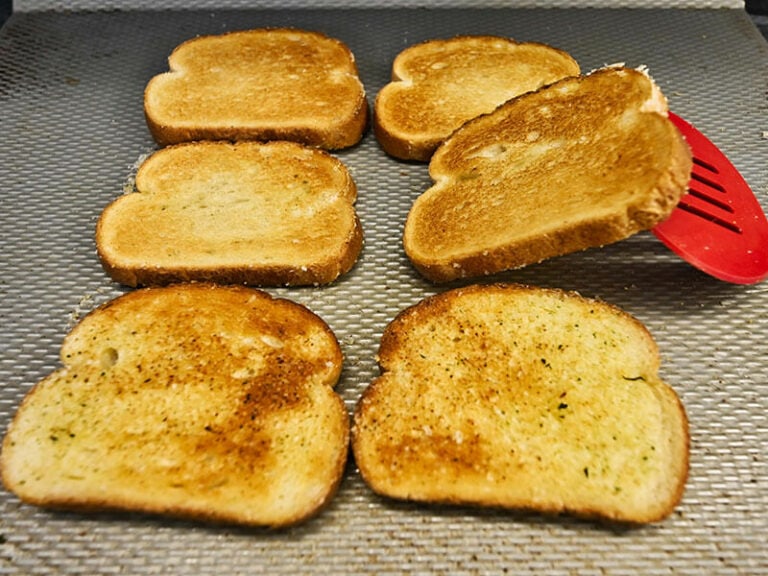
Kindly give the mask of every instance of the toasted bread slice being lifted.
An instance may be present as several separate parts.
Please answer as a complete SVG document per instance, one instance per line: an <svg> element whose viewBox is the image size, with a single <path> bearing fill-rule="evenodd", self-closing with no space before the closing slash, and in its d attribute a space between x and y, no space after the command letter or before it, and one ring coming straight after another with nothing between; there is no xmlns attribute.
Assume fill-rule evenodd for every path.
<svg viewBox="0 0 768 576"><path fill-rule="evenodd" d="M493 110L507 100L565 77L578 75L580 70L576 61L567 53L541 43L521 42L498 36L460 36L448 39L435 39L408 47L395 58L392 68L392 82L385 86L376 97L374 112L374 130L381 147L393 157L410 160L427 161L439 144L466 121Z"/></svg>
<svg viewBox="0 0 768 576"><path fill-rule="evenodd" d="M317 32L286 28L268 28L197 37L178 46L169 57L170 71L151 78L145 90L144 108L149 130L160 145L199 140L290 140L327 149L345 148L356 144L361 138L367 123L368 105L353 54L345 43Z"/></svg>
<svg viewBox="0 0 768 576"><path fill-rule="evenodd" d="M513 285L473 286L430 297L401 313L383 332L378 358L382 374L365 390L355 410L352 437L353 453L362 477L375 492L395 499L536 511L548 514L566 514L629 523L655 522L669 515L681 498L688 473L689 432L685 411L675 392L659 378L659 350L644 325L616 307L562 291Z"/></svg>
<svg viewBox="0 0 768 576"><path fill-rule="evenodd" d="M127 285L159 285L191 280L268 286L326 284L352 268L362 247L362 231L354 206L357 189L345 165L325 151L289 142L200 142L175 145L156 152L141 164L136 176L136 192L121 195L104 210L97 224L96 243L103 266L113 279Z"/></svg>
<svg viewBox="0 0 768 576"><path fill-rule="evenodd" d="M426 277L436 282L484 275L531 264L547 258L619 241L666 218L686 191L692 164L690 148L667 116L667 100L649 76L642 71L612 66L581 77L569 78L507 102L493 112L467 122L439 147L428 167L435 184L416 199L408 215L404 232L404 248L412 263Z"/></svg>
<svg viewBox="0 0 768 576"><path fill-rule="evenodd" d="M66 336L60 353L63 366L38 383L25 398L5 436L0 462L3 484L24 501L38 506L89 511L109 509L141 512L215 522L276 527L295 524L317 513L333 496L341 480L348 450L349 424L345 405L333 389L341 372L342 356L338 341L324 321L302 306L250 288L186 284L132 291L92 311Z"/></svg>

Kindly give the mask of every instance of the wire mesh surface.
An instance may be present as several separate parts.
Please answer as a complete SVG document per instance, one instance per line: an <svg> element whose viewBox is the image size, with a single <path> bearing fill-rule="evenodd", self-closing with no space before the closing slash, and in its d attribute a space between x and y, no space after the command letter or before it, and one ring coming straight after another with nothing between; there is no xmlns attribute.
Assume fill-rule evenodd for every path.
<svg viewBox="0 0 768 576"><path fill-rule="evenodd" d="M345 41L355 53L370 101L388 80L393 57L407 45L430 38L473 33L495 34L548 43L571 52L585 71L613 62L648 66L676 112L692 122L725 151L766 206L768 198L768 47L742 10L451 9L206 11L15 13L0 34L0 434L30 386L59 365L58 350L65 333L81 315L126 290L110 282L98 263L93 238L96 219L106 204L121 193L139 156L155 149L142 116L142 90L151 76L166 69L166 58L175 45L195 35L262 26L292 26L320 30ZM616 304L646 323L662 351L662 376L674 387L687 408L692 433L690 478L682 505L664 523L625 530L562 517L455 507L419 506L377 498L365 487L351 461L337 497L321 515L306 524L284 531L247 530L127 514L81 514L44 511L20 503L13 495L0 490L0 574L161 574L322 573L569 574L768 574L768 554L764 542L768 529L768 366L768 283L738 287L711 279L677 258L647 232L620 243L555 259L488 279L571 289ZM388 159L369 132L359 146L336 154L350 169L359 189L358 209L366 238L361 258L351 273L329 287L267 290L303 303L326 320L339 337L347 360L338 389L350 409L377 372L375 353L382 330L399 310L445 288L426 283L411 269L399 242L411 201L430 185L426 166Z"/></svg>
<svg viewBox="0 0 768 576"><path fill-rule="evenodd" d="M305 8L309 7L338 8L369 8L414 7L443 8L471 6L475 8L549 8L553 7L582 8L588 7L595 8L637 7L644 8L744 8L744 0L198 0L191 2L184 0L168 0L161 2L154 0L15 0L14 9L20 11L77 10L108 10L112 9L133 10L155 10L159 8L166 9L185 10L190 8L203 9Z"/></svg>

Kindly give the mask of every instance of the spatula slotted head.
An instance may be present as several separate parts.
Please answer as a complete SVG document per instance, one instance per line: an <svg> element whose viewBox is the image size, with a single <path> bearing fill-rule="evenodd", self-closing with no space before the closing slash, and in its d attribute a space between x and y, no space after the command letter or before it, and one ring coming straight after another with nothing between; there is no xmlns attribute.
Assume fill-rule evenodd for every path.
<svg viewBox="0 0 768 576"><path fill-rule="evenodd" d="M744 179L723 153L696 128L676 115L669 113L669 117L685 137L693 153L694 165L688 191L668 219L654 227L652 231L666 246L695 267L718 279L737 284L751 284L763 280L768 274L768 221L756 197Z"/></svg>

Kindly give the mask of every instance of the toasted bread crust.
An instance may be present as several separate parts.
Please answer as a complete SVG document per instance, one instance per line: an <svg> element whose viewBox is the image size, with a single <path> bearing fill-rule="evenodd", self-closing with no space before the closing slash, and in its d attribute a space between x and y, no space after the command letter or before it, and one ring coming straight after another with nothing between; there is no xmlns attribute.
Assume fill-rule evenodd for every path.
<svg viewBox="0 0 768 576"><path fill-rule="evenodd" d="M537 91L511 100L493 112L467 122L441 146L430 161L430 174L435 183L414 202L405 224L404 247L414 266L428 279L438 282L474 277L535 263L547 258L619 241L666 218L686 191L692 164L691 152L680 133L666 117L666 100L650 78L641 71L610 67L581 77L568 78Z"/></svg>
<svg viewBox="0 0 768 576"><path fill-rule="evenodd" d="M453 131L472 118L491 111L509 99L565 77L579 74L580 70L576 61L566 52L541 43L528 42L522 43L506 37L485 35L471 36L464 35L446 39L434 39L411 46L400 53L393 62L392 81L378 93L374 106L373 128L380 145L389 154L399 159L427 161L436 149Z"/></svg>
<svg viewBox="0 0 768 576"><path fill-rule="evenodd" d="M350 270L361 252L363 237L361 225L354 208L356 186L344 164L328 153L290 142L256 143L199 142L171 146L153 154L140 167L136 177L137 192L118 197L103 212L96 227L96 245L104 269L115 281L131 286L196 281L267 286L327 284Z"/></svg>
<svg viewBox="0 0 768 576"><path fill-rule="evenodd" d="M288 28L265 28L197 37L180 44L169 57L170 71L153 77L145 89L144 108L147 125L154 139L161 145L202 140L289 140L327 149L347 148L359 142L367 126L369 112L367 100L354 57L348 46L338 40L317 32Z"/></svg>
<svg viewBox="0 0 768 576"><path fill-rule="evenodd" d="M85 510L127 510L210 521L250 525L283 526L298 523L318 513L331 500L344 474L349 436L349 421L344 403L333 390L341 372L342 358L340 346L327 324L304 307L254 289L196 284L133 291L106 304L86 316L66 337L60 354L64 366L37 384L25 398L9 428L0 458L0 472L4 485L28 503L46 507Z"/></svg>
<svg viewBox="0 0 768 576"><path fill-rule="evenodd" d="M571 293L517 285L490 285L460 288L428 298L400 313L383 332L378 357L382 374L365 390L355 409L352 436L352 450L363 479L377 493L397 499L537 511L548 514L568 513L576 516L629 523L655 522L669 515L682 497L688 472L689 431L685 411L675 392L658 377L659 353L645 326L618 308Z"/></svg>

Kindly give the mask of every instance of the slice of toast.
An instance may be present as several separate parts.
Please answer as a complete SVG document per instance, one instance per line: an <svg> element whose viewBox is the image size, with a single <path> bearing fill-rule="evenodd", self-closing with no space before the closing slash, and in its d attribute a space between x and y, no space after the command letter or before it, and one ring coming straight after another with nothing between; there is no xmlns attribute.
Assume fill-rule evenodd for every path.
<svg viewBox="0 0 768 576"><path fill-rule="evenodd" d="M659 354L653 339L641 323L615 307L561 291L513 285L473 286L433 296L402 312L384 331L378 357L382 373L364 392L355 410L352 437L353 453L363 479L377 493L398 499L539 511L548 514L570 513L577 516L629 523L648 523L667 517L682 497L688 471L689 432L685 411L674 391L659 378Z"/></svg>
<svg viewBox="0 0 768 576"><path fill-rule="evenodd" d="M686 191L692 167L691 151L668 117L666 99L650 77L642 71L611 66L581 77L568 78L505 103L493 112L470 121L454 133L433 155L429 168L434 185L417 198L408 215L404 232L404 249L415 267L427 278L439 282L464 277L476 277L539 262L544 259L622 240L665 219Z"/></svg>
<svg viewBox="0 0 768 576"><path fill-rule="evenodd" d="M378 142L388 154L401 159L427 161L441 142L464 123L472 118L492 111L507 100L569 76L579 75L579 65L570 55L558 49L539 43L521 43L508 38L495 36L459 36L448 39L435 39L411 46L396 56L392 68L392 81L379 92L375 100L373 125Z"/></svg>
<svg viewBox="0 0 768 576"><path fill-rule="evenodd" d="M329 153L290 142L199 142L171 146L154 153L139 167L135 183L137 192L120 196L103 211L96 228L96 245L104 268L113 279L127 285L159 285L192 280L267 286L327 284L353 267L362 247L362 229L354 207L357 189L346 167Z"/></svg>
<svg viewBox="0 0 768 576"><path fill-rule="evenodd" d="M349 419L343 401L333 390L342 369L342 354L335 336L323 321L301 305L250 288L187 284L129 292L85 316L64 340L60 355L64 365L37 384L23 401L5 436L0 462L3 484L26 502L45 507L81 510L127 510L207 521L248 525L283 526L299 522L317 513L333 497L345 467L349 437Z"/></svg>
<svg viewBox="0 0 768 576"><path fill-rule="evenodd" d="M365 129L368 116L368 105L353 54L343 42L316 32L285 28L248 30L193 38L178 46L169 57L169 71L153 77L145 88L144 109L149 131L160 145L199 140L291 140L328 149L346 148L358 143Z"/></svg>

